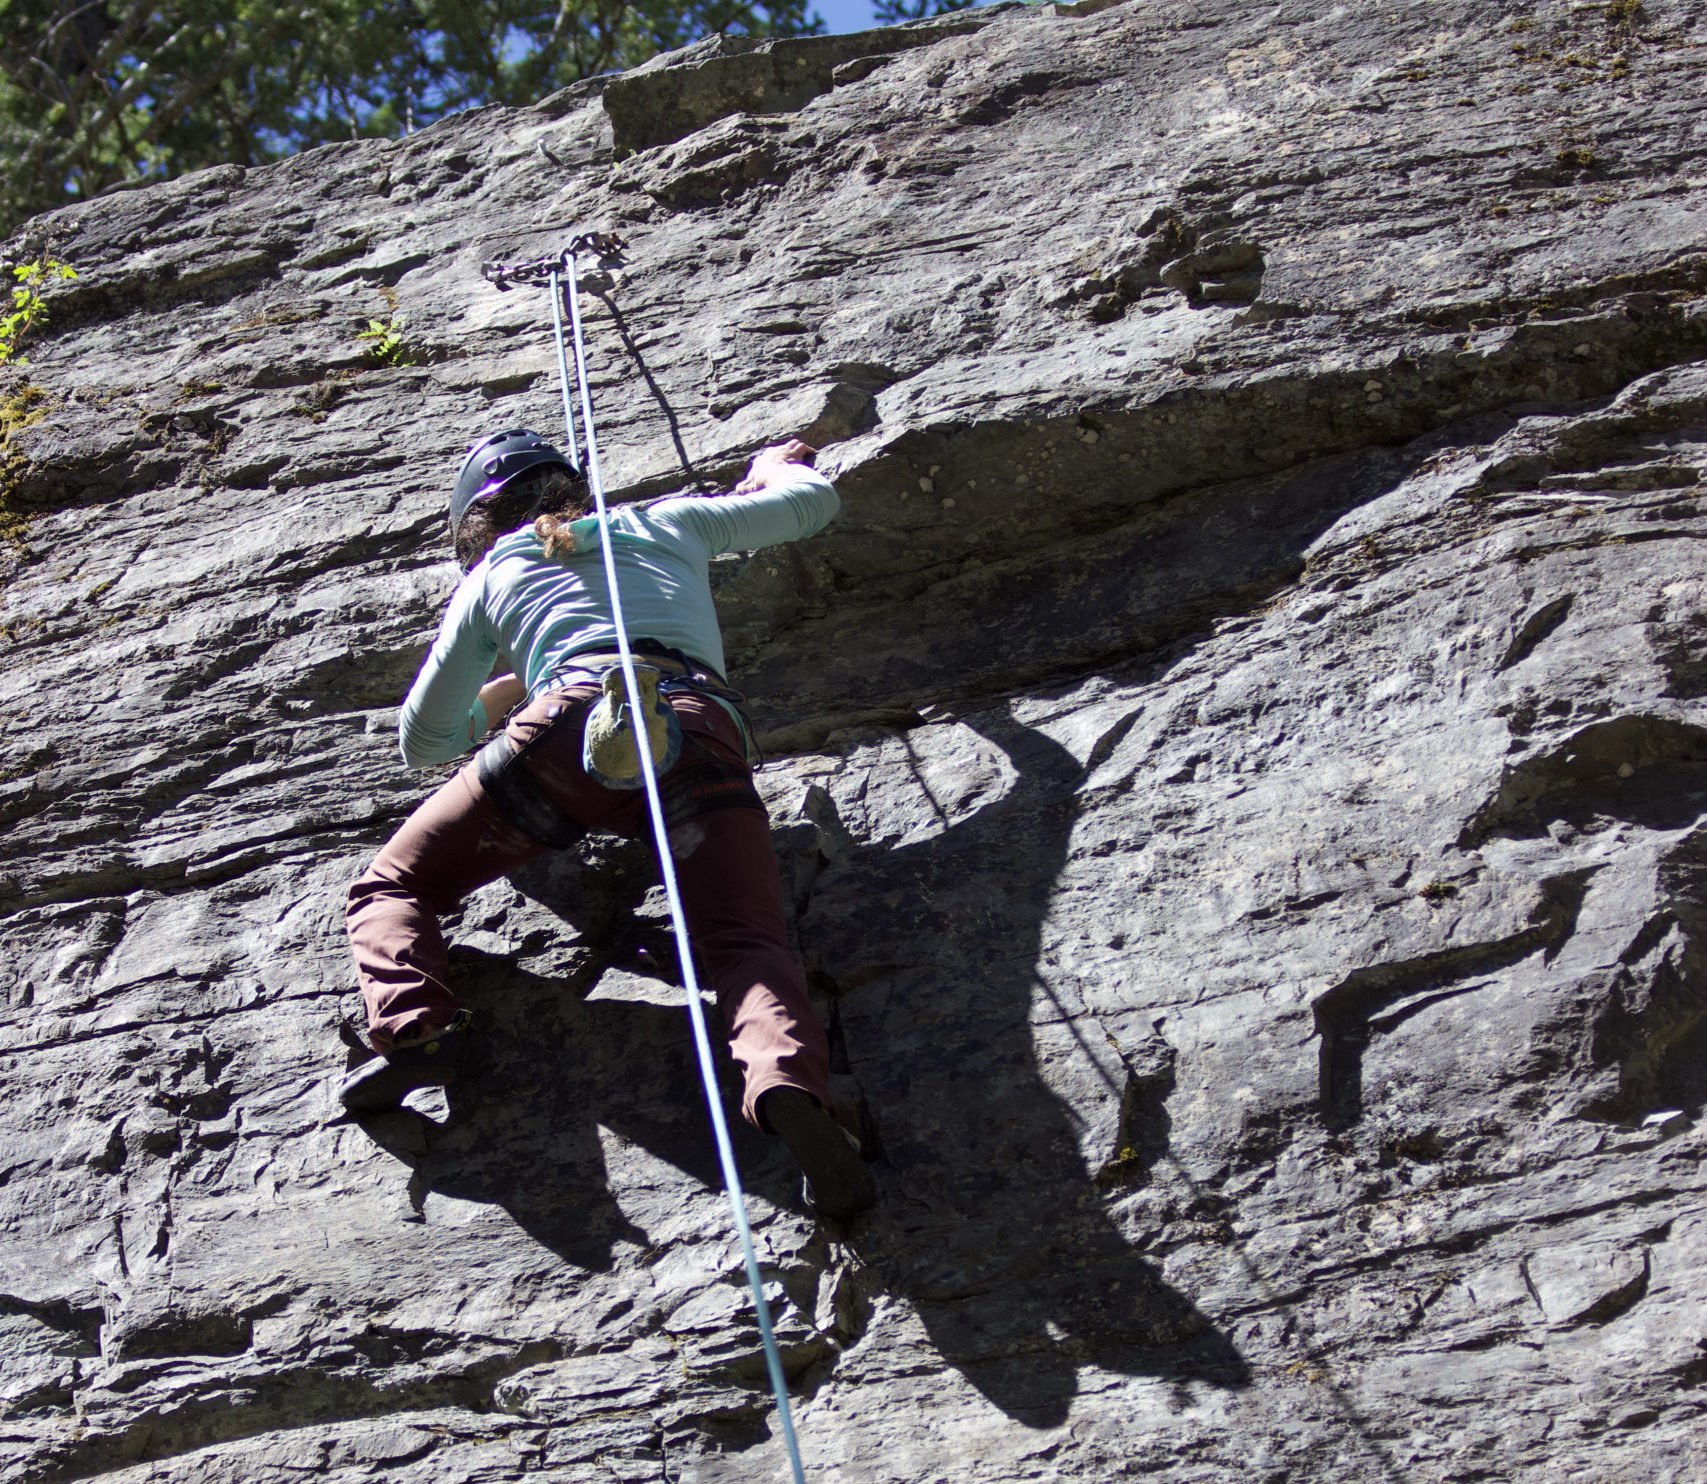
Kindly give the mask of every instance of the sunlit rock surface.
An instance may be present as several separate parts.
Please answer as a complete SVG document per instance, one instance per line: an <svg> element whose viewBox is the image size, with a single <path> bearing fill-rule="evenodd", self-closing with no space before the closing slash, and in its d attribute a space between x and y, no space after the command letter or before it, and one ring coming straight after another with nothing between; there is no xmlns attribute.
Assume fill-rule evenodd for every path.
<svg viewBox="0 0 1707 1484"><path fill-rule="evenodd" d="M628 251L584 286L606 479L617 499L725 486L757 443L805 432L846 497L842 520L811 543L723 562L718 579L734 671L773 759L762 774L803 952L876 1155L881 1206L844 1231L814 1225L781 1151L744 1132L739 1147L809 1477L850 1481L1698 1479L1707 1382L1701 1105L1707 1094L1707 515L1707 116L1700 3L1275 5L1208 1L983 10L908 29L746 48L716 41L517 112L471 112L402 142L333 146L263 171L218 170L37 219L7 249L76 264L3 400L5 770L0 775L0 1474L25 1481L752 1481L788 1475L642 848L606 842L480 892L455 926L459 980L484 1029L477 1073L448 1096L361 1127L337 1116L341 1019L356 1009L340 926L343 887L431 781L399 765L394 714L455 577L442 541L446 488L465 441L500 425L561 426L545 296L487 285L479 264L555 252L572 233L618 231ZM401 331L403 366L378 362L371 322Z"/></svg>

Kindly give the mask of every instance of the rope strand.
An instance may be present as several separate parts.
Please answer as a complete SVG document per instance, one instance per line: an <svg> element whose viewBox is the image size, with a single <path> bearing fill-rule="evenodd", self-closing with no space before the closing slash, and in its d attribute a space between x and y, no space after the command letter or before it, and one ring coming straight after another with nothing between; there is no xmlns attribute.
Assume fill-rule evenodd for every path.
<svg viewBox="0 0 1707 1484"><path fill-rule="evenodd" d="M653 831L685 984L687 1004L699 1066L725 1184L757 1316L769 1375L795 1484L804 1484L804 1474L781 1362L762 1282L716 1073L683 905L680 897L656 773L639 705L629 706ZM630 698L639 695L632 653L621 608L616 565L600 471L582 330L574 247L564 254L569 269L566 284L583 429L585 435L587 480L597 513L600 542L624 680ZM572 421L561 317L557 304L559 275L552 273L553 311L567 425ZM572 449L575 437L573 426L568 428Z"/></svg>

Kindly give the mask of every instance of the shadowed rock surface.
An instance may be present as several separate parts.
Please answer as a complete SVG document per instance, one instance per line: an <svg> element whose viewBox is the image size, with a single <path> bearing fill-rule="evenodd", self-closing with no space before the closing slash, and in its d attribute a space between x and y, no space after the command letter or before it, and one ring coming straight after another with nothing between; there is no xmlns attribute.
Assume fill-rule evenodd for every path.
<svg viewBox="0 0 1707 1484"><path fill-rule="evenodd" d="M1697 1478L1707 1388L1701 1104L1707 1097L1707 212L1701 4L1196 4L999 7L866 36L700 46L518 111L478 110L400 142L334 146L261 171L217 170L37 219L7 249L76 264L2 404L4 770L0 777L0 1474L25 1481L733 1481L788 1475L641 849L604 841L482 892L455 925L459 980L484 1029L478 1069L463 1086L363 1128L338 1117L339 1019L356 1008L340 929L343 887L429 783L398 763L394 713L455 578L441 539L449 471L477 431L559 416L543 296L487 286L479 263L554 252L571 232L620 231L628 252L588 285L590 350L608 484L620 499L726 485L758 442L804 432L845 494L843 519L813 542L719 565L730 658L773 759L762 774L805 958L834 1030L839 1084L873 1136L881 1205L843 1232L814 1226L777 1147L738 1139L810 1477L857 1481ZM406 365L380 365L358 332L399 316Z"/></svg>

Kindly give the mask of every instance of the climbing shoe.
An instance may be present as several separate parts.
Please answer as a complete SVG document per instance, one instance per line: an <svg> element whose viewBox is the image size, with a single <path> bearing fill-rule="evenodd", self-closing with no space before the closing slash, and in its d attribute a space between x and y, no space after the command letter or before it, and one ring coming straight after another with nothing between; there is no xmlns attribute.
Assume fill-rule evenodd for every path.
<svg viewBox="0 0 1707 1484"><path fill-rule="evenodd" d="M608 670L603 674L601 699L588 711L583 730L583 765L588 775L604 786L615 789L637 789L643 785L643 774L632 715L637 712L642 722L657 775L666 773L681 754L682 736L679 720L659 686L662 676L656 666L634 665L637 703L629 697L620 666Z"/></svg>
<svg viewBox="0 0 1707 1484"><path fill-rule="evenodd" d="M840 1124L808 1094L790 1088L776 1088L764 1095L760 1116L792 1151L806 1179L807 1203L815 1212L835 1220L845 1220L870 1207L875 1199L875 1182L862 1157L858 1139Z"/></svg>
<svg viewBox="0 0 1707 1484"><path fill-rule="evenodd" d="M423 1087L448 1085L454 1081L465 1056L471 1014L460 1010L449 1026L426 1037L397 1046L348 1072L340 1085L339 1096L345 1110L357 1115L398 1109L407 1093Z"/></svg>

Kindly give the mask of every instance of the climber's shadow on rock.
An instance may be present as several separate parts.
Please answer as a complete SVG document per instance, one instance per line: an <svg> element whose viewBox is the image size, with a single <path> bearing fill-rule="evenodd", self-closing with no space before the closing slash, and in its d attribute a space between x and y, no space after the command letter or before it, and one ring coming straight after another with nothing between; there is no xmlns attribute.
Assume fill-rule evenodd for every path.
<svg viewBox="0 0 1707 1484"><path fill-rule="evenodd" d="M1067 856L1083 769L1059 743L1000 715L964 719L1006 753L1019 777L1002 797L926 839L894 849L845 841L815 882L801 930L810 958L844 990L837 1003L840 1032L881 1136L888 1170L882 1204L855 1238L881 1283L911 1301L940 1353L1010 1416L1041 1428L1065 1421L1082 1361L1128 1373L1239 1386L1249 1375L1233 1344L1124 1239L1085 1169L1069 1110L1040 1077L1032 1023L1043 922Z"/></svg>
<svg viewBox="0 0 1707 1484"><path fill-rule="evenodd" d="M1041 733L996 716L968 722L1006 752L1018 776L1005 795L925 841L896 848L846 842L814 882L801 933L810 957L846 990L836 1002L837 1031L882 1137L884 1201L852 1233L877 1280L910 1300L941 1355L1010 1415L1040 1428L1064 1421L1084 1362L1134 1374L1239 1386L1247 1369L1230 1342L1120 1235L1084 1167L1068 1108L1041 1080L1031 1020L1042 924L1066 858L1083 770L1067 750ZM687 1174L709 1193L721 1188L680 989L620 999L589 993L611 965L661 943L635 915L652 867L644 848L612 841L548 856L513 883L565 922L590 954L579 973L542 975L476 948L453 948L453 975L481 1024L473 1066L447 1096L450 1117L440 1126L409 1112L373 1122L372 1133L412 1167L412 1191L502 1207L535 1239L581 1270L608 1270L619 1242L650 1244L628 1215L680 1201L681 1180L665 1169L647 1190L648 1159ZM798 1205L797 1175L781 1147L730 1118L748 1188L781 1206ZM612 1194L610 1141L633 1152ZM738 1101L732 1080L723 1092L726 1109Z"/></svg>

